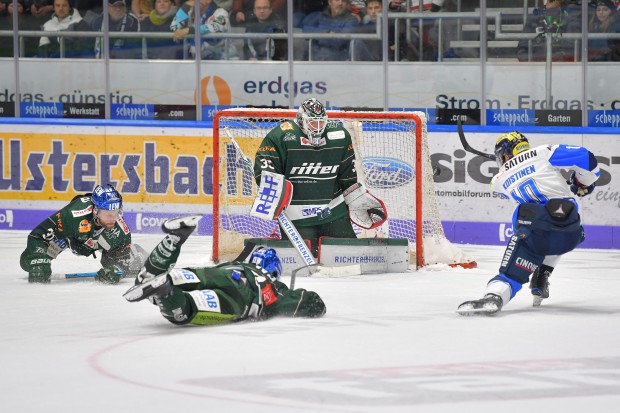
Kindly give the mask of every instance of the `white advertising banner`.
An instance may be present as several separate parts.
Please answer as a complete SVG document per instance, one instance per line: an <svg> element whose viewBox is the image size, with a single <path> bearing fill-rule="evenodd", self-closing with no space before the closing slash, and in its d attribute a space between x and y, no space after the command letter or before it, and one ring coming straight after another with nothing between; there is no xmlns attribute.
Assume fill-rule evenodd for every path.
<svg viewBox="0 0 620 413"><path fill-rule="evenodd" d="M510 222L515 205L512 200L504 199L490 190L489 184L498 167L495 162L464 151L456 133L437 132L429 133L432 162L439 172L435 179L435 187L442 220L455 221L490 222ZM528 133L527 136L532 147L547 144L564 144L584 146L594 153L600 165L601 175L593 194L579 200L583 224L595 225L616 226L620 225L620 135L542 134ZM466 133L467 139L472 147L486 153L492 153L497 134L481 133Z"/></svg>
<svg viewBox="0 0 620 413"><path fill-rule="evenodd" d="M112 104L166 104L193 105L198 92L204 105L231 105L235 106L258 105L289 105L289 93L295 93L297 104L305 97L316 97L326 102L327 106L383 108L383 63L335 62L294 62L294 86L288 85L288 64L284 62L211 61L202 63L199 90L195 86L197 77L195 62L189 61L111 61L110 66L110 100ZM486 66L485 86L487 94L485 105L481 105L481 85L480 64L476 62L429 62L417 63L407 62L388 66L387 90L390 108L501 109L535 110L539 109L580 110L582 67L581 63L558 63L553 65L551 81L551 102L546 101L547 80L544 63L488 62ZM19 63L21 97L23 102L48 103L103 103L105 95L104 66L101 61L83 60L51 60L25 59ZM588 109L605 110L620 110L620 85L608 76L617 68L613 63L598 63L587 68ZM12 76L1 76L0 81L0 103L14 102L15 88ZM13 73L13 61L0 59L0 73ZM27 117L40 114L26 112Z"/></svg>

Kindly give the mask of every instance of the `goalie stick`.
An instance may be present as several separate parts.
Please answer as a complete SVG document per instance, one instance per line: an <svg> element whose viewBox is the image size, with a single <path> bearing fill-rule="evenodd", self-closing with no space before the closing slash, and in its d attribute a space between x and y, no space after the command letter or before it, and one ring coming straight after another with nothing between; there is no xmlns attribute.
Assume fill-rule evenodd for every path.
<svg viewBox="0 0 620 413"><path fill-rule="evenodd" d="M280 226L302 260L304 266L294 270L291 276L290 289L294 289L295 281L297 273L302 269L307 269L309 275L317 276L332 277L354 275L361 274L361 267L357 265L329 268L317 263L297 229L288 217L284 210L277 218ZM224 128L225 133L234 146L243 162L244 166L251 171L253 163L250 158L245 155L240 146L236 141L228 128ZM240 256L247 250L247 254L251 253L252 247L248 248L249 241Z"/></svg>
<svg viewBox="0 0 620 413"><path fill-rule="evenodd" d="M297 251L300 257L310 271L311 266L317 264L313 257L313 256L294 225L287 217L284 211L277 217L280 226L283 228L286 235ZM250 158L246 156L228 128L224 128L225 133L231 141L233 145L238 152L243 162L244 166L252 172L252 162ZM294 276L292 276L291 282L294 286Z"/></svg>
<svg viewBox="0 0 620 413"><path fill-rule="evenodd" d="M497 157L493 154L490 154L482 152L471 147L468 143L465 136L462 126L462 122L459 118L457 121L457 128L460 140L464 149L469 152L489 159L495 161Z"/></svg>

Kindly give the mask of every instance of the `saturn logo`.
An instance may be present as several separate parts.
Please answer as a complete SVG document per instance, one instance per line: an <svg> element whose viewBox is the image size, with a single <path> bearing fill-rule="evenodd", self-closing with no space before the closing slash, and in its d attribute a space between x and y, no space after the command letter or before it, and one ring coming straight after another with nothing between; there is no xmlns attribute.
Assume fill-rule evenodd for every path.
<svg viewBox="0 0 620 413"><path fill-rule="evenodd" d="M222 78L218 76L207 76L202 78L200 87L201 93L201 105L231 105L232 101L232 96L230 88L226 81ZM196 92L194 95L194 102L196 102Z"/></svg>

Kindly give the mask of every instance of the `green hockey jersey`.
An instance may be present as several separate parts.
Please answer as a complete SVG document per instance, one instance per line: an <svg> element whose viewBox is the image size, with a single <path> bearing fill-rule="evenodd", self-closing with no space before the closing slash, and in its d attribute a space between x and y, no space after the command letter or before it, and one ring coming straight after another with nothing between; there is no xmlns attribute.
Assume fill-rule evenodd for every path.
<svg viewBox="0 0 620 413"><path fill-rule="evenodd" d="M276 316L295 317L320 317L326 312L325 304L317 293L303 289L290 290L283 282L272 279L264 270L252 264L235 262L230 262L211 267L199 267L176 269L170 271L169 276L174 286L172 293L163 297L156 297L154 301L158 305L163 316L174 324L216 325L245 320L265 320Z"/></svg>
<svg viewBox="0 0 620 413"><path fill-rule="evenodd" d="M62 251L69 249L75 254L85 256L93 255L97 251L101 251L101 262L104 267L114 267L126 271L128 267L131 255L131 231L120 214L113 229L106 230L94 222L94 208L89 196L77 197L69 204L53 214L32 230L28 237L27 247L22 256L21 263L24 270L30 272L35 267L45 264L49 266L50 260L56 258Z"/></svg>
<svg viewBox="0 0 620 413"><path fill-rule="evenodd" d="M293 195L291 204L287 209L287 214L297 227L310 226L326 224L347 216L348 212L341 193L358 180L355 168L355 157L350 134L339 122L329 120L322 135L322 143L318 146L313 146L298 125L292 121L286 121L271 130L264 138L256 154L254 167L255 179L260 185L261 173L267 171L282 174L293 184Z"/></svg>

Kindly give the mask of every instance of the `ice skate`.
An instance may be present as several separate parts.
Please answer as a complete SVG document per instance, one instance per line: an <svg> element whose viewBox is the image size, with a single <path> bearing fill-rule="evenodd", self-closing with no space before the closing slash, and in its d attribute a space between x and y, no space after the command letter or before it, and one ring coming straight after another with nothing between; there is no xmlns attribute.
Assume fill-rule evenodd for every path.
<svg viewBox="0 0 620 413"><path fill-rule="evenodd" d="M135 302L143 300L152 296L157 296L164 297L170 295L173 285L167 273L165 273L153 278L146 279L143 283L135 285L125 292L123 296L128 302Z"/></svg>
<svg viewBox="0 0 620 413"><path fill-rule="evenodd" d="M189 216L181 217L169 219L163 223L161 228L164 233L181 236L185 238L191 234L197 226L199 221L202 219L203 215L191 215Z"/></svg>
<svg viewBox="0 0 620 413"><path fill-rule="evenodd" d="M549 297L549 283L548 278L551 272L541 266L532 274L532 276L529 287L530 287L533 298L533 307L539 307L543 300Z"/></svg>
<svg viewBox="0 0 620 413"><path fill-rule="evenodd" d="M503 301L501 297L495 294L486 294L483 299L463 302L457 309L457 313L462 316L485 315L485 316L492 315L500 311L503 305Z"/></svg>

